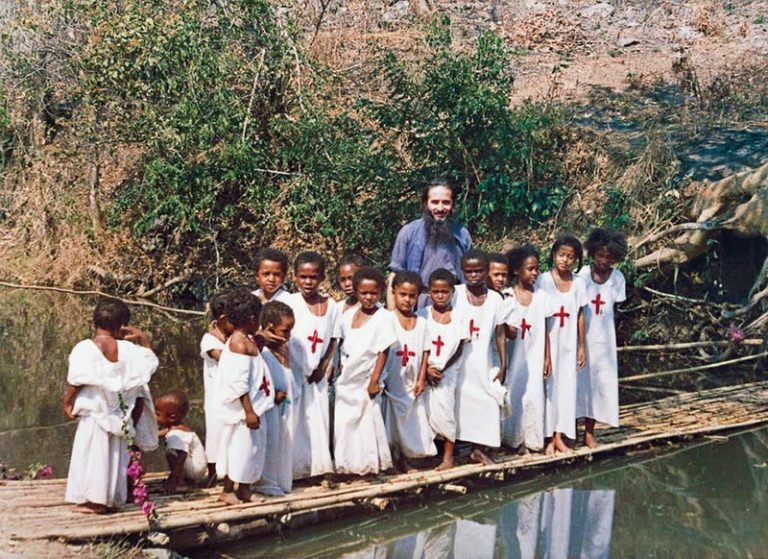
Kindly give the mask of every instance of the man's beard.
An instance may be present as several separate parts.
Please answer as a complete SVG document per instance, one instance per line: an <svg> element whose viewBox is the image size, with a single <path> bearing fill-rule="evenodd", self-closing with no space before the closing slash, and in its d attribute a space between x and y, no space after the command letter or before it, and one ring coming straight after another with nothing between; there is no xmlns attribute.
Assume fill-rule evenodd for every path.
<svg viewBox="0 0 768 559"><path fill-rule="evenodd" d="M424 211L423 216L427 233L428 241L432 245L449 243L453 238L453 222L450 215L444 220L440 221L436 220L428 211Z"/></svg>

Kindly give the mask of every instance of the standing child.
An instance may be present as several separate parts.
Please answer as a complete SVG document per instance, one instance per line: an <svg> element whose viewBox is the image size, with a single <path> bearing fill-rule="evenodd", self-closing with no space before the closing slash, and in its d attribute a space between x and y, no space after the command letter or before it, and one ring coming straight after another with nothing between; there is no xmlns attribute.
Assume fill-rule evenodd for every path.
<svg viewBox="0 0 768 559"><path fill-rule="evenodd" d="M232 290L227 299L226 314L235 329L221 354L219 365L219 382L217 388L218 405L223 423L216 463L217 476L224 479L224 488L219 499L229 504L252 500L249 486L260 478L263 470L267 438L266 429L260 417L274 405L274 391L267 367L252 337L259 331L260 300L245 287Z"/></svg>
<svg viewBox="0 0 768 559"><path fill-rule="evenodd" d="M333 472L333 464L330 452L329 407L327 377L331 371L331 363L338 344L334 334L339 313L337 305L328 297L319 293L320 284L325 278L325 259L317 253L309 251L298 254L294 263L294 280L300 292L290 295L286 301L294 311L295 323L289 343L289 360L294 376L296 424L294 443L293 472L294 479L320 475Z"/></svg>
<svg viewBox="0 0 768 559"><path fill-rule="evenodd" d="M493 290L505 297L505 289L508 283L509 271L508 262L506 256L497 252L493 252L488 254L489 262L489 270L487 278L487 284L488 288Z"/></svg>
<svg viewBox="0 0 768 559"><path fill-rule="evenodd" d="M486 464L493 463L481 447L499 448L501 441L501 408L504 404L505 392L503 385L506 373L506 363L505 306L500 294L488 289L486 284L489 268L489 261L486 252L476 249L471 249L462 256L461 266L466 283L455 288L454 307L465 320L469 339L464 348L457 381L457 439L474 443L471 459ZM493 351L494 345L498 353L498 362L494 363Z"/></svg>
<svg viewBox="0 0 768 559"><path fill-rule="evenodd" d="M336 383L335 422L334 434L335 444L334 450L337 472L365 475L376 474L393 466L380 405L379 394L382 388L382 377L389 349L397 340L393 315L378 305L385 287L384 275L372 267L362 267L354 275L353 282L359 306L356 310L345 313L341 320L341 373Z"/></svg>
<svg viewBox="0 0 768 559"><path fill-rule="evenodd" d="M452 307L451 303L454 293L455 277L448 269L440 268L430 274L428 291L431 304L420 312L426 317L428 346L429 350L427 372L430 384L428 403L428 415L430 425L435 434L440 436L444 439L443 460L436 470L445 470L453 467L454 463L453 457L456 437L456 399L458 367L464 343L468 338L466 325Z"/></svg>
<svg viewBox="0 0 768 559"><path fill-rule="evenodd" d="M158 366L158 361L145 334L136 328L128 326L130 315L128 307L117 299L101 298L96 305L93 316L93 338L77 343L69 357L68 386L63 400L65 413L69 418L78 420L67 481L65 501L77 504L82 511L102 514L126 503L128 490L126 470L128 463L128 447L124 430L124 424L141 450L151 450L157 446L157 428L152 401L147 384Z"/></svg>
<svg viewBox="0 0 768 559"><path fill-rule="evenodd" d="M284 281L288 270L288 260L286 255L281 251L270 247L261 250L257 253L254 266L255 272L255 277L258 287L254 293L260 300L264 304L273 300L285 302L289 295L282 287Z"/></svg>
<svg viewBox="0 0 768 559"><path fill-rule="evenodd" d="M278 496L292 490L293 468L293 428L294 424L293 387L293 375L289 366L288 349L287 343L294 325L294 313L288 305L278 301L271 301L264 306L261 315L262 330L273 334L267 338L266 347L262 355L268 367L274 385L275 395L275 406L265 414L267 429L267 444L266 459L262 479L256 489L261 493L273 496Z"/></svg>
<svg viewBox="0 0 768 559"><path fill-rule="evenodd" d="M614 305L626 300L626 290L625 279L621 271L612 267L626 257L627 245L624 236L617 231L597 228L588 236L586 247L591 263L580 270L578 275L585 280L588 303L585 308L587 355L587 368L578 378L577 417L585 417L585 427L584 444L592 449L598 444L594 434L595 422L599 421L615 427L619 426L618 371Z"/></svg>
<svg viewBox="0 0 768 559"><path fill-rule="evenodd" d="M399 460L401 471L408 471L408 459L421 458L436 455L436 450L428 419L425 398L419 398L425 389L429 350L429 342L427 338L427 320L414 312L421 288L420 276L413 272L397 272L392 281L395 306L393 313L396 319L395 326L397 342L389 349L385 375L385 394L388 405L386 416L387 433L393 453Z"/></svg>
<svg viewBox="0 0 768 559"><path fill-rule="evenodd" d="M207 472L206 453L201 441L195 432L183 422L189 408L188 398L182 391L173 390L158 397L155 404L157 423L161 430L159 434L164 438L166 450L165 457L170 473L164 484L165 493L169 494L186 490L185 482L194 484L203 481L206 477Z"/></svg>
<svg viewBox="0 0 768 559"><path fill-rule="evenodd" d="M507 379L508 399L511 415L504 420L502 437L504 444L512 448L518 448L523 453L529 451L542 451L544 446L544 381L552 371L549 351L549 338L546 331L547 303L545 295L535 287L539 272L539 252L533 245L527 244L508 251L507 256L513 281L509 297L514 303L510 322L516 330L516 339L509 357L510 362Z"/></svg>
<svg viewBox="0 0 768 559"><path fill-rule="evenodd" d="M549 260L550 271L538 277L537 286L547 297L549 322L548 329L550 341L552 372L545 384L545 436L550 438L544 452L549 455L559 452L571 452L562 439L563 435L575 440L577 370L584 367L586 361L585 344L585 327L583 307L587 302L585 281L572 273L573 266L581 267L583 252L581 242L573 236L565 234L558 237L553 244Z"/></svg>
<svg viewBox="0 0 768 559"><path fill-rule="evenodd" d="M339 306L340 314L342 314L347 310L354 307L358 304L354 291L353 280L354 273L363 265L363 258L359 255L354 253L350 253L342 256L337 265L337 277L339 286L344 294L344 298L338 302Z"/></svg>
<svg viewBox="0 0 768 559"><path fill-rule="evenodd" d="M228 338L232 333L234 329L225 314L226 304L226 293L220 293L213 296L209 303L209 309L212 321L208 332L203 335L200 344L200 350L203 361L204 383L205 446L205 450L207 458L209 479L212 483L215 479L215 461L218 451L218 446L223 424L220 419L216 408L218 401L216 393L216 388L218 381L218 365L221 353Z"/></svg>

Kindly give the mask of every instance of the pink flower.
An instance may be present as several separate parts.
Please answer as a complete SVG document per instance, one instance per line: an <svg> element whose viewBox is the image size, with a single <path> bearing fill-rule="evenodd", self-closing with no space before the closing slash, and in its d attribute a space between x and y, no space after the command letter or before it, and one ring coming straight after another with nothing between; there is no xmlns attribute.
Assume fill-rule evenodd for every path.
<svg viewBox="0 0 768 559"><path fill-rule="evenodd" d="M147 488L145 484L142 483L135 486L133 490L133 496L136 503L139 504L143 503L147 500L148 496L148 492Z"/></svg>
<svg viewBox="0 0 768 559"><path fill-rule="evenodd" d="M731 323L727 331L727 335L729 339L733 342L738 344L738 343L742 342L745 338L744 332L738 327Z"/></svg>
<svg viewBox="0 0 768 559"><path fill-rule="evenodd" d="M140 478L143 472L143 469L139 461L132 461L127 468L127 475L130 479L135 481Z"/></svg>
<svg viewBox="0 0 768 559"><path fill-rule="evenodd" d="M35 479L41 479L50 478L53 474L53 470L51 466L47 465L38 470L38 471L35 476Z"/></svg>
<svg viewBox="0 0 768 559"><path fill-rule="evenodd" d="M137 450L133 450L132 453L132 459L138 462L139 461L140 461L142 457L142 453L141 452Z"/></svg>
<svg viewBox="0 0 768 559"><path fill-rule="evenodd" d="M154 515L156 507L155 503L151 501L145 501L141 506L141 510L147 519L149 519Z"/></svg>

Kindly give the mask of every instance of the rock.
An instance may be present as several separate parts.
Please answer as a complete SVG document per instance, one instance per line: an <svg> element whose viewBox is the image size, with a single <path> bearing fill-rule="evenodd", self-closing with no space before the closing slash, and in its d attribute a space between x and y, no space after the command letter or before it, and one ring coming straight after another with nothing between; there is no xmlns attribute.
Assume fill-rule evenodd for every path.
<svg viewBox="0 0 768 559"><path fill-rule="evenodd" d="M524 5L527 10L533 13L542 13L546 11L546 7L541 1L537 0L525 0Z"/></svg>
<svg viewBox="0 0 768 559"><path fill-rule="evenodd" d="M614 13L614 7L607 3L603 2L598 3L580 10L581 17L588 19L601 19L609 17Z"/></svg>
<svg viewBox="0 0 768 559"><path fill-rule="evenodd" d="M382 15L380 21L381 24L386 27L402 20L409 16L410 12L410 4L408 0L399 0L390 6Z"/></svg>
<svg viewBox="0 0 768 559"><path fill-rule="evenodd" d="M423 17L427 16L431 14L433 10L429 3L425 0L412 0L410 3L410 10L412 14L419 17Z"/></svg>
<svg viewBox="0 0 768 559"><path fill-rule="evenodd" d="M621 48L626 48L633 45L639 44L640 40L635 37L629 36L618 39L617 45Z"/></svg>
<svg viewBox="0 0 768 559"><path fill-rule="evenodd" d="M703 33L695 31L691 26L685 25L680 27L679 31L679 35L681 39L689 41L696 40L701 38L705 35Z"/></svg>

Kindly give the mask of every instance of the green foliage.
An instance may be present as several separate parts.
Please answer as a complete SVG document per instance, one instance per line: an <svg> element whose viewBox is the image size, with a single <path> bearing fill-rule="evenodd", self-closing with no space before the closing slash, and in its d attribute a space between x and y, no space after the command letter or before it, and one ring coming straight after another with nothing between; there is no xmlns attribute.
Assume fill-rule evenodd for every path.
<svg viewBox="0 0 768 559"><path fill-rule="evenodd" d="M7 105L7 100L0 90L0 168L4 167L7 161L10 150L12 146L12 134L10 121L10 117Z"/></svg>
<svg viewBox="0 0 768 559"><path fill-rule="evenodd" d="M611 187L607 189L607 199L603 208L603 212L599 219L600 226L613 229L620 231L624 230L631 220L626 208L626 196L621 190Z"/></svg>

